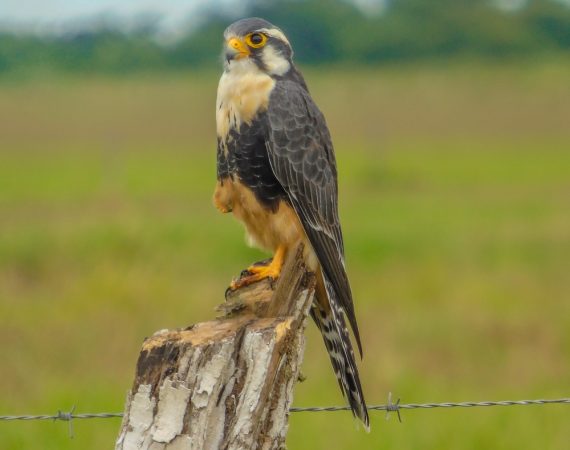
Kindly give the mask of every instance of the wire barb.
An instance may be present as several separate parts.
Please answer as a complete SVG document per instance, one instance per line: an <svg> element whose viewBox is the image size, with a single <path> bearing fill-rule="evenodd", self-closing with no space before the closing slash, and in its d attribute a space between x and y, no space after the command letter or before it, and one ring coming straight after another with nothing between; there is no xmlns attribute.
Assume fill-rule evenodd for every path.
<svg viewBox="0 0 570 450"><path fill-rule="evenodd" d="M392 403L392 392L389 392L388 397L388 402L386 406L386 414L385 419L389 421L390 413L392 412L396 412L398 417L399 422L402 423L402 421L400 411L400 398L395 402L397 403Z"/></svg>
<svg viewBox="0 0 570 450"><path fill-rule="evenodd" d="M55 415L53 421L60 420L66 421L69 423L68 428L69 435L70 439L74 439L73 421L74 415L73 417L74 410L75 412L76 405L74 405L71 410L71 411L66 413L61 411L62 410L58 410L56 417Z"/></svg>

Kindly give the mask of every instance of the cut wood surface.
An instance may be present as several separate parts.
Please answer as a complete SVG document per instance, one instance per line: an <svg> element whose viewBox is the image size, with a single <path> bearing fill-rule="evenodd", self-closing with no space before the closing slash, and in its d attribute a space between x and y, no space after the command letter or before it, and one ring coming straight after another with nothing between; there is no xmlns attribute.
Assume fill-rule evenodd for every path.
<svg viewBox="0 0 570 450"><path fill-rule="evenodd" d="M226 302L218 307L225 315L213 321L196 324L183 329L159 331L145 341L138 359L134 384L127 398L125 413L116 445L116 450L147 449L157 450L176 449L277 449L284 448L294 384L297 380L305 343L303 333L308 312L313 299L315 282L313 274L307 272L302 260L302 247L290 255L277 282L265 280L229 293Z"/></svg>

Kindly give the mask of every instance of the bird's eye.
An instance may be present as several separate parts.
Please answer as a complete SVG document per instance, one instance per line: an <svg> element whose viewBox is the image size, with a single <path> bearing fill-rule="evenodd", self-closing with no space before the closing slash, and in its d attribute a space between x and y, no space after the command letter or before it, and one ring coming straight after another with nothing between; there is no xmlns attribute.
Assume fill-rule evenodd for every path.
<svg viewBox="0 0 570 450"><path fill-rule="evenodd" d="M261 33L251 33L246 36L246 42L250 47L255 48L259 48L266 44L267 38L267 36Z"/></svg>

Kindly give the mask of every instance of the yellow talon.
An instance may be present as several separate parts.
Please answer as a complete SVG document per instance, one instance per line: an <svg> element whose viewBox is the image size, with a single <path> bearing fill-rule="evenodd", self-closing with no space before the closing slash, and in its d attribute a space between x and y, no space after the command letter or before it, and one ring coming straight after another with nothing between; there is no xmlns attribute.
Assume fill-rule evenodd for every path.
<svg viewBox="0 0 570 450"><path fill-rule="evenodd" d="M279 277L281 268L272 263L266 266L259 265L257 266L251 266L246 270L253 275L260 279L267 278L271 278L276 279Z"/></svg>
<svg viewBox="0 0 570 450"><path fill-rule="evenodd" d="M232 282L230 288L234 290L262 280L266 278L270 278L274 280L278 279L283 265L285 254L285 246L279 246L276 251L271 263L267 265L256 265L248 267L247 271L251 275L247 275L238 280Z"/></svg>

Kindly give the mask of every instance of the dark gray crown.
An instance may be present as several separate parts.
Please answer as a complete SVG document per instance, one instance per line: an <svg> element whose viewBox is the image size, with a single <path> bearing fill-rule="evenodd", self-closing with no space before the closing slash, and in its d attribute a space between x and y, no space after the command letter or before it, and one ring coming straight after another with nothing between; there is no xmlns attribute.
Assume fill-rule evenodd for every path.
<svg viewBox="0 0 570 450"><path fill-rule="evenodd" d="M261 18L254 17L252 18L246 18L236 21L226 28L224 35L226 36L230 35L243 36L247 35L249 33L262 29L279 29L269 22Z"/></svg>

